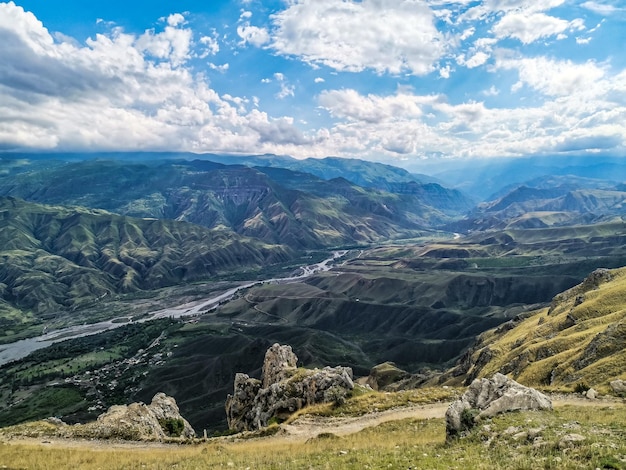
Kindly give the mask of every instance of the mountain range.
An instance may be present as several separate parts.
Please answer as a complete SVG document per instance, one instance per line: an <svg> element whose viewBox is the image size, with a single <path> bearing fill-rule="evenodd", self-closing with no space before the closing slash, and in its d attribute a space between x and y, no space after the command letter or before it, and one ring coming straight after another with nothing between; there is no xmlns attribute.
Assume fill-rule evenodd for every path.
<svg viewBox="0 0 626 470"><path fill-rule="evenodd" d="M378 163L333 158L297 160L274 155L244 156L139 153L84 155L13 155L0 159L0 321L3 343L38 335L45 330L115 318L125 324L116 330L61 342L0 369L0 423L17 422L24 416L63 414L76 422L91 416L93 409L115 403L148 399L159 390L175 396L196 427L214 429L223 424L223 403L236 371L258 376L260 365L256 359L273 342L290 343L305 365L345 364L362 376L378 363L389 361L423 378L462 359L452 376L455 383L505 366L483 366L490 348L511 364L516 358L497 345L501 334L537 315L544 315L548 336L596 325L582 321L561 330L563 313L578 309L569 292L593 270L625 266L624 181L620 182L620 161L575 163L564 169L509 160L456 172L454 183L441 183L453 174L439 171L434 178ZM267 281L245 289L197 317L140 322L126 320L168 306L186 305L243 284L248 279ZM346 253L333 269L287 284L275 281L329 256L337 248ZM540 362L529 335L513 349L522 356ZM569 383L578 376L568 367L556 371L551 384ZM508 372L529 378L522 366ZM596 294L585 290L583 304ZM538 375L547 384L544 367ZM587 175L575 174L594 167Z"/></svg>
<svg viewBox="0 0 626 470"><path fill-rule="evenodd" d="M204 160L137 163L114 161L87 160L78 162L25 162L21 167L10 161L0 181L0 195L17 197L38 203L79 205L137 217L170 219L189 222L211 228L223 228L270 243L284 244L296 249L311 249L347 245L368 244L396 238L410 238L453 219L472 207L472 201L456 190L448 190L435 183L402 182L392 181L387 184L393 191L362 187L344 178L322 179L311 174L284 169L222 164Z"/></svg>

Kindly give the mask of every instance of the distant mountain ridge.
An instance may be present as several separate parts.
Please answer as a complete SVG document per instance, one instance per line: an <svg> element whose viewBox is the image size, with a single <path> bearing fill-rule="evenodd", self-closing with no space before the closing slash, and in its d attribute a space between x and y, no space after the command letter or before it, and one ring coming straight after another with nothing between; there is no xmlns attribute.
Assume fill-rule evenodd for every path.
<svg viewBox="0 0 626 470"><path fill-rule="evenodd" d="M536 228L582 224L586 224L623 216L626 205L626 193L621 185L609 181L569 176L548 176L534 179L518 186L508 187L509 191L492 200L479 204L464 220L453 223L452 227L460 231L517 228Z"/></svg>
<svg viewBox="0 0 626 470"><path fill-rule="evenodd" d="M22 170L8 169L0 180L0 194L48 204L69 204L101 209L130 216L172 219L190 222L212 228L227 228L241 235L257 238L271 244L284 244L297 249L306 249L372 243L395 238L407 238L451 220L470 208L473 203L458 191L446 189L434 183L422 184L414 182L389 184L404 184L408 189L399 194L378 189L361 187L344 179L325 180L308 173L276 168L254 168L241 165L226 165L204 160L186 161L182 160L145 163L89 160L69 163L53 162L36 163L31 169L26 162Z"/></svg>

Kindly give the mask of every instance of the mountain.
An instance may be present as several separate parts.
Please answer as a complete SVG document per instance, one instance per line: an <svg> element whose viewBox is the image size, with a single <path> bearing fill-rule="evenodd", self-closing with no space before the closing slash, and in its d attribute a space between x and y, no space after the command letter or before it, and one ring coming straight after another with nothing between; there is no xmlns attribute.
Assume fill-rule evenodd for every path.
<svg viewBox="0 0 626 470"><path fill-rule="evenodd" d="M537 178L564 176L582 178L588 178L612 182L614 186L619 183L623 183L626 172L626 159L622 157L594 157L584 156L580 157L572 156L563 157L555 156L545 156L543 157L494 158L474 158L466 160L456 159L442 160L444 159L417 161L412 163L409 169L426 173L441 181L445 186L458 189L482 201L490 199L492 195L499 196L506 187L518 186Z"/></svg>
<svg viewBox="0 0 626 470"><path fill-rule="evenodd" d="M619 378L625 379L624 368L626 361L626 268L611 270L597 269L580 284L554 297L550 307L526 314L481 335L476 345L469 350L460 363L451 373L455 381L464 380L466 384L477 377L487 377L496 372L507 374L524 384L538 386L559 386L580 384L581 388L590 386L608 390L609 381Z"/></svg>
<svg viewBox="0 0 626 470"><path fill-rule="evenodd" d="M626 205L626 195L621 186L612 182L587 178L556 176L548 176L534 179L512 189L493 200L479 204L464 220L453 223L450 227L459 231L517 228L538 228L550 226L560 226L586 224L622 216Z"/></svg>
<svg viewBox="0 0 626 470"><path fill-rule="evenodd" d="M40 320L44 316L52 316L60 311L72 311L92 305L100 299L109 298L115 294L154 289L175 284L186 283L246 269L257 269L265 265L285 261L293 255L289 249L282 246L271 245L239 236L225 229L215 230L183 222L141 219L116 215L100 210L40 205L9 197L0 197L0 314L5 328ZM23 312L23 316L16 315L17 311Z"/></svg>
<svg viewBox="0 0 626 470"><path fill-rule="evenodd" d="M356 159L335 157L296 159L290 157L271 155L249 156L224 156L208 154L199 156L204 159L229 165L238 164L255 167L282 168L300 172L309 173L326 180L331 180L337 178L344 178L358 186L390 190L390 184L399 183L441 183L437 179L427 175L411 173L404 169L390 165Z"/></svg>
<svg viewBox="0 0 626 470"><path fill-rule="evenodd" d="M30 168L26 163L17 170L13 167L6 169L4 177L0 178L0 195L9 195L40 203L80 205L132 216L171 219L190 222L212 228L227 228L241 235L256 238L272 244L284 244L297 249L307 249L372 243L395 238L410 238L431 227L450 221L471 206L471 202L457 191L449 190L435 184L409 183L412 190L397 194L372 188L364 188L340 178L327 181L310 174L286 169L254 168L238 165L227 165L203 160L187 161L165 161L148 163L91 160L76 162L38 162Z"/></svg>

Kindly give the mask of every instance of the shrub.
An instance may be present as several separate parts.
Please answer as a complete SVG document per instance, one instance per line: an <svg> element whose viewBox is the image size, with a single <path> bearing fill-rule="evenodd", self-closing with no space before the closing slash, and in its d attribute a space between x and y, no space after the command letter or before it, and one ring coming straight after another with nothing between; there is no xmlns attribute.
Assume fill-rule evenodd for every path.
<svg viewBox="0 0 626 470"><path fill-rule="evenodd" d="M180 437L184 429L184 422L182 419L168 418L163 419L159 419L159 423L161 427L167 436L174 437Z"/></svg>
<svg viewBox="0 0 626 470"><path fill-rule="evenodd" d="M587 384L583 382L580 382L576 384L574 389L575 393L586 393L590 388Z"/></svg>

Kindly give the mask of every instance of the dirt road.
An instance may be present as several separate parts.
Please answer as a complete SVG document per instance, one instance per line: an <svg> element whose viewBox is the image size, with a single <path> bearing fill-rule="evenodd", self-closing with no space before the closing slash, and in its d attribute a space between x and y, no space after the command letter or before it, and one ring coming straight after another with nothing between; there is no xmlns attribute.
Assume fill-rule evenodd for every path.
<svg viewBox="0 0 626 470"><path fill-rule="evenodd" d="M302 416L289 425L282 425L285 432L278 434L274 438L298 442L302 442L315 437L321 433L330 432L338 436L342 436L358 432L366 428L379 425L385 422L410 418L421 419L444 418L450 403L436 403L438 404L419 405L380 412L372 412L359 417L336 418L309 416ZM623 400L606 398L599 400L591 400L574 395L560 395L551 397L555 408L569 405L574 406L596 407L611 406L624 406Z"/></svg>

